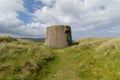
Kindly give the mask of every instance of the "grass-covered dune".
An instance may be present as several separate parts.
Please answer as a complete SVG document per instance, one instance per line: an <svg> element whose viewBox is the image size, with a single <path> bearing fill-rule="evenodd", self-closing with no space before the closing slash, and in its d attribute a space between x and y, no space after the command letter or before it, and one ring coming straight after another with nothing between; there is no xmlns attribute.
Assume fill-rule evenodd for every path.
<svg viewBox="0 0 120 80"><path fill-rule="evenodd" d="M45 46L43 42L35 42L28 40L19 39L8 37L0 37L0 80L120 80L120 38L87 38L78 40L79 44L64 48L56 49L49 48Z"/></svg>
<svg viewBox="0 0 120 80"><path fill-rule="evenodd" d="M54 60L54 57L51 50L43 45L43 43L39 42L34 42L29 40L15 39L17 38L7 37L0 37L0 80L31 80L38 79L38 80L42 77L40 76L45 74L44 73L42 74L42 70L45 69L46 69L47 66L50 61ZM40 74L41 74L41 75L37 75Z"/></svg>

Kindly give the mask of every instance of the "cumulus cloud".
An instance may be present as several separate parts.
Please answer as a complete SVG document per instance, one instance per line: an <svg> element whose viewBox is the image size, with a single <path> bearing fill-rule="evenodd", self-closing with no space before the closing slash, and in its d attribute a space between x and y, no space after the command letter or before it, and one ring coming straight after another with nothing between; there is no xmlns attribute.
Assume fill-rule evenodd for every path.
<svg viewBox="0 0 120 80"><path fill-rule="evenodd" d="M45 31L44 26L46 25L35 22L31 22L33 23L29 23L25 25L20 26L18 29L18 30L20 33L21 34L22 32L22 35L20 36L25 37L36 38L40 37L44 37L45 33L44 29Z"/></svg>
<svg viewBox="0 0 120 80"><path fill-rule="evenodd" d="M34 20L44 22L46 24L65 24L70 25L72 26L74 31L86 31L92 29L108 27L114 27L115 25L119 25L120 21L120 13L119 15L120 9L120 1L118 0L110 0L112 1L106 0L55 0L54 6L52 8L48 6L47 5L47 4L43 7L35 11L34 16L35 16ZM43 1L44 3L44 0L40 0ZM111 26L112 25L114 26Z"/></svg>
<svg viewBox="0 0 120 80"><path fill-rule="evenodd" d="M8 34L16 36L27 37L40 37L42 33L43 36L47 25L62 24L68 25L72 26L73 34L75 36L79 33L85 37L94 36L102 36L106 35L111 34L110 36L114 36L116 33L119 34L120 24L119 25L120 21L120 0L78 0L32 0L33 3L34 1L33 5L35 10L31 12L32 16L30 14L32 21L28 23L26 23L18 18L19 16L18 12L22 12L28 15L29 15L29 13L27 9L28 8L24 6L24 0L4 0L0 1L0 34Z"/></svg>
<svg viewBox="0 0 120 80"><path fill-rule="evenodd" d="M24 1L22 0L4 0L0 1L0 34L3 35L11 35L17 37L40 37L41 35L42 33L43 35L43 28L39 27L41 26L42 26L42 25L36 22L33 22L26 24L21 20L19 19L18 18L19 15L18 12L22 12L28 14L28 12L26 8L24 6Z"/></svg>
<svg viewBox="0 0 120 80"><path fill-rule="evenodd" d="M25 9L23 5L23 1L21 0L4 0L0 1L0 10L1 12L14 11L24 11Z"/></svg>
<svg viewBox="0 0 120 80"><path fill-rule="evenodd" d="M18 15L16 11L24 11L25 10L23 6L21 5L23 4L21 0L4 0L0 1L0 26L1 30L0 28L0 33L5 33L10 31L18 26L23 24L22 21L21 21L18 19L17 18Z"/></svg>

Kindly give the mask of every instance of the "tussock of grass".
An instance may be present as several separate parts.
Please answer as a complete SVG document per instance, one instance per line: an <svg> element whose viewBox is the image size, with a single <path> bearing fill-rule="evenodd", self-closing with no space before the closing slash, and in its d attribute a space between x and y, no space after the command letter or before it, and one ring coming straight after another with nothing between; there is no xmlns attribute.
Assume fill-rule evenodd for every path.
<svg viewBox="0 0 120 80"><path fill-rule="evenodd" d="M102 51L111 50L115 50L113 51L117 50L117 52L120 48L120 38L115 38L117 39L111 39L105 42L95 49L98 51Z"/></svg>
<svg viewBox="0 0 120 80"><path fill-rule="evenodd" d="M39 42L35 42L27 40L17 39L10 37L0 37L0 80L17 80L15 79L24 80L28 80L36 78L34 77L38 77L41 75L36 76L38 72L41 72L43 70L44 66L47 66L47 63L53 59L54 59L54 57L51 50L45 46L44 47L43 43Z"/></svg>
<svg viewBox="0 0 120 80"><path fill-rule="evenodd" d="M11 42L16 41L18 40L9 36L0 36L0 42Z"/></svg>
<svg viewBox="0 0 120 80"><path fill-rule="evenodd" d="M81 58L83 59L77 59L79 60L79 65L80 63L78 74L79 72L79 77L84 80L119 80L120 78L120 73L119 75L120 70L119 65L120 67L119 59L120 61L120 46L119 42L120 44L120 39L118 38L111 38L107 39L101 39L95 40L97 39L88 42L89 41L85 41L88 43L85 44L92 44L88 46L92 48L88 48L90 49L86 51L88 52L82 50L81 52L79 58ZM81 54L83 52L87 52L85 53L87 54ZM84 57L84 60L83 58L81 57ZM81 55L85 55L83 56Z"/></svg>

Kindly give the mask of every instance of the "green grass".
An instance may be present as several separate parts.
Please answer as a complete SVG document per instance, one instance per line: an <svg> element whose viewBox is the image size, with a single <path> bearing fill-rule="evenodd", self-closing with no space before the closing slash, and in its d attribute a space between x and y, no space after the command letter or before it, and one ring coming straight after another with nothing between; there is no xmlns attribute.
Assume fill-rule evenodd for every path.
<svg viewBox="0 0 120 80"><path fill-rule="evenodd" d="M50 61L54 60L54 56L51 50L45 46L44 47L43 43L39 42L35 42L27 40L17 39L16 39L9 37L0 37L0 80L27 80L34 79L42 75L42 70L44 70L46 66L47 66ZM40 73L40 75L37 75L37 73Z"/></svg>
<svg viewBox="0 0 120 80"><path fill-rule="evenodd" d="M72 46L64 48L56 49L46 47L43 42L35 42L27 40L17 39L9 37L0 37L0 80L120 80L120 38L87 38L78 40L79 44L77 45Z"/></svg>
<svg viewBox="0 0 120 80"><path fill-rule="evenodd" d="M59 61L51 71L51 74L44 79L42 80L120 80L120 46L120 38L84 38L86 39L82 39L78 40L79 44L77 45L76 45L62 49L58 49L54 50L58 57L58 61Z"/></svg>

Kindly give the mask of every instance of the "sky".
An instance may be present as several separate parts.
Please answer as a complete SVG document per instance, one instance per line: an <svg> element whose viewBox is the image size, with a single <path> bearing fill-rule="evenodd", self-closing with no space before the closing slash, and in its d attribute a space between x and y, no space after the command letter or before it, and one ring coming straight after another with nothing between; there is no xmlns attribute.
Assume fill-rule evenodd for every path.
<svg viewBox="0 0 120 80"><path fill-rule="evenodd" d="M45 30L47 26L52 25L67 25L71 26L72 30L72 35L73 39L76 39L88 37L120 37L120 0L0 0L0 35L7 35L15 37L19 37L36 38L40 38L45 37Z"/></svg>

